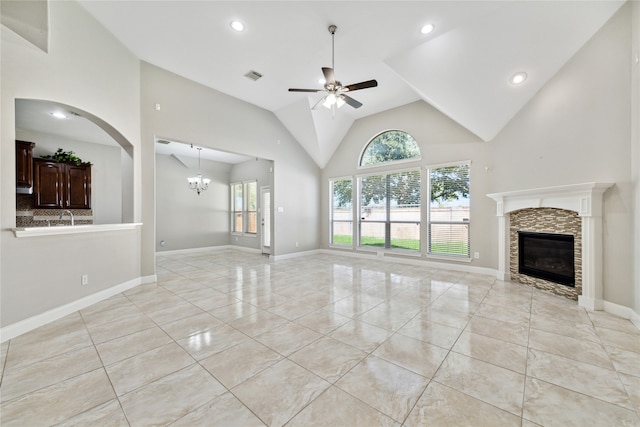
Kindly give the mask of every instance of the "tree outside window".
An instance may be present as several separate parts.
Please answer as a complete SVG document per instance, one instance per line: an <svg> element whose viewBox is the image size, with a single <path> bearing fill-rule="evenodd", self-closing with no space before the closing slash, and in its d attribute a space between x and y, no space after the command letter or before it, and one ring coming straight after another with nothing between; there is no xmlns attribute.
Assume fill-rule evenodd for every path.
<svg viewBox="0 0 640 427"><path fill-rule="evenodd" d="M362 247L376 247L421 251L420 222L423 212L428 219L426 253L434 255L468 257L470 253L470 175L470 163L464 162L428 168L424 182L421 178L421 170L396 171L358 176L357 200L359 205L357 214L351 209L353 186L351 178L334 179L330 181L331 202L331 243L335 245L352 245L352 221L358 221L358 245ZM421 155L417 142L407 133L397 129L376 135L366 146L360 159L360 166L373 167L405 160L419 160ZM429 196L429 204L421 203L421 193Z"/></svg>
<svg viewBox="0 0 640 427"><path fill-rule="evenodd" d="M428 253L438 255L469 256L470 252L470 219L469 170L471 166L467 163L433 168L428 170L430 193L430 201L428 215L429 220L428 245Z"/></svg>
<svg viewBox="0 0 640 427"><path fill-rule="evenodd" d="M399 130L392 130L381 133L372 139L365 149L360 160L360 166L371 166L400 160L419 159L421 154L417 143L413 137L407 133Z"/></svg>
<svg viewBox="0 0 640 427"><path fill-rule="evenodd" d="M231 232L242 233L243 231L243 207L244 203L243 192L243 188L242 183L232 183L231 186L231 194L232 196L231 201L232 225Z"/></svg>
<svg viewBox="0 0 640 427"><path fill-rule="evenodd" d="M331 202L330 221L330 244L335 245L353 246L353 222L352 193L353 181L350 177L345 179L335 179L330 181Z"/></svg>
<svg viewBox="0 0 640 427"><path fill-rule="evenodd" d="M255 181L245 183L246 203L247 209L246 213L247 219L247 228L246 232L248 233L257 234L257 182Z"/></svg>
<svg viewBox="0 0 640 427"><path fill-rule="evenodd" d="M257 181L247 181L243 183L234 183L230 184L231 190L231 231L237 233L257 234Z"/></svg>

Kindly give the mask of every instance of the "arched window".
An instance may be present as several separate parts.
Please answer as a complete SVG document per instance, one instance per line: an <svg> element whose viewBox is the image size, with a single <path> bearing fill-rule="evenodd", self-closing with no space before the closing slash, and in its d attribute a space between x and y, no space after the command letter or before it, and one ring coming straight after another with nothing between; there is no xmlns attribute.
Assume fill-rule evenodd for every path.
<svg viewBox="0 0 640 427"><path fill-rule="evenodd" d="M390 130L379 134L371 140L365 148L360 159L360 166L369 166L402 160L415 159L419 159L421 155L418 145L414 138L406 132L398 130Z"/></svg>

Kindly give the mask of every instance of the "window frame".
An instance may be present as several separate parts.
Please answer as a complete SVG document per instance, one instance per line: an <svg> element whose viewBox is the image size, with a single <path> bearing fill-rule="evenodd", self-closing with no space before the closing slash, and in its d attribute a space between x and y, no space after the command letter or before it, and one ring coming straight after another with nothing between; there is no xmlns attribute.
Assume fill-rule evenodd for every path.
<svg viewBox="0 0 640 427"><path fill-rule="evenodd" d="M244 205L244 192L242 182L234 182L229 184L230 188L230 230L231 234L238 235L242 235L244 227L244 217L242 213ZM240 186L241 198L243 206L238 211L236 204L236 186ZM241 225L240 226L241 230L236 230L236 219L238 214L240 214Z"/></svg>
<svg viewBox="0 0 640 427"><path fill-rule="evenodd" d="M426 174L426 194L428 202L426 205L426 218L427 222L426 233L425 256L428 258L469 262L472 260L471 255L471 173L472 160L466 160L460 161L428 165L424 167ZM467 221L432 221L431 200L431 170L441 168L456 166L460 166L465 164L468 168L468 177L469 193L468 198L469 202L468 215ZM467 225L466 239L467 247L467 255L450 254L435 252L431 252L431 225L436 224Z"/></svg>
<svg viewBox="0 0 640 427"><path fill-rule="evenodd" d="M388 129L378 133L370 139L364 146L360 152L357 162L357 170L364 170L374 168L389 166L393 166L404 163L417 162L422 160L422 153L416 139L409 133L405 131L398 129ZM415 141L419 151L419 155L415 157L408 158L395 160L391 160L384 162L374 164L370 165L362 165L362 160L364 155L366 151L374 140L387 132L400 132L404 133L408 135Z"/></svg>
<svg viewBox="0 0 640 427"><path fill-rule="evenodd" d="M258 182L256 178L251 180L239 181L230 183L230 222L230 234L239 236L258 237L257 215L259 210L259 203L257 190L258 188ZM249 184L254 184L255 190L255 210L250 209L249 204L249 199L250 195L248 189ZM240 210L236 209L236 192L235 190L238 185L241 192L242 207ZM250 213L254 213L256 220L256 232L249 231ZM238 214L240 214L241 224L241 230L235 230L236 218Z"/></svg>
<svg viewBox="0 0 640 427"><path fill-rule="evenodd" d="M258 184L257 180L253 180L243 181L243 188L245 200L244 201L245 210L244 211L245 215L245 219L244 234L247 235L257 236L258 232L258 226L257 222L258 216ZM250 199L251 195L249 190L249 186L253 184L254 190L254 209L251 209ZM251 214L253 214L255 225L255 231L249 231L251 223Z"/></svg>
<svg viewBox="0 0 640 427"><path fill-rule="evenodd" d="M343 177L331 178L329 180L329 247L348 248L354 248L355 244L354 231L354 217L355 213L354 206L354 176L347 176ZM334 220L334 183L338 181L351 181L351 216L349 220ZM349 223L351 226L351 243L349 244L334 243L334 231L336 222L341 223Z"/></svg>
<svg viewBox="0 0 640 427"><path fill-rule="evenodd" d="M365 251L387 251L395 253L401 253L406 255L421 256L423 247L422 238L423 211L422 209L424 196L423 191L423 174L422 167L418 166L417 167L400 169L388 169L362 174L356 175L356 208L354 211L356 227L356 238L353 243L357 249ZM406 172L417 172L420 182L419 188L420 192L419 217L418 221L403 221L391 219L390 204L385 207L385 221L366 221L371 224L375 223L384 224L385 243L384 247L362 245L362 218L361 213L363 209L361 193L362 189L362 178L373 176L387 176ZM392 238L391 231L393 224L417 224L418 228L418 249L398 248L391 247ZM385 194L386 200L389 194ZM385 166L390 163L384 163Z"/></svg>

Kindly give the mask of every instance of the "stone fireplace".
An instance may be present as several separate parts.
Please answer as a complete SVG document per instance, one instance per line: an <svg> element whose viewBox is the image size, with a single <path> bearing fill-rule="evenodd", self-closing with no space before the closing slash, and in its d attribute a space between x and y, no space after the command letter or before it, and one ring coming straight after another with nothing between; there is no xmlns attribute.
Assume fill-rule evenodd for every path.
<svg viewBox="0 0 640 427"><path fill-rule="evenodd" d="M581 219L575 211L553 208L525 208L509 213L509 271L511 280L526 284L559 295L572 299L577 300L582 291L582 244ZM520 247L521 240L526 236L535 242L538 237L543 243L555 239L564 240L566 247L567 240L571 239L571 267L572 283L562 283L568 274L563 274L558 267L557 278L552 274L546 275L552 277L541 277L546 269L547 273L552 268L534 267L529 269L522 262L523 254ZM559 250L541 246L538 251L544 252L547 261L557 264L561 263L566 264L567 260L561 261L562 254L556 252Z"/></svg>
<svg viewBox="0 0 640 427"><path fill-rule="evenodd" d="M501 280L514 280L561 295L578 300L578 304L590 310L603 310L602 247L602 195L613 184L603 183L585 183L580 184L496 193L487 195L497 202L498 229L498 268L497 277ZM575 282L573 287L521 273L519 270L518 231L571 235L574 239L574 254Z"/></svg>

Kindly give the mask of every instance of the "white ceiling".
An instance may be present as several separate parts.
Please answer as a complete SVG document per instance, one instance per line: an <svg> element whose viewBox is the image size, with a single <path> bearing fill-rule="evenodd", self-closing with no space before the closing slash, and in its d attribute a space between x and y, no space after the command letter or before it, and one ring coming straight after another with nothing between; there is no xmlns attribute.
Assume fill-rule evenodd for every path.
<svg viewBox="0 0 640 427"><path fill-rule="evenodd" d="M16 128L54 135L73 140L119 147L118 143L108 134L96 124L90 120L77 113L74 114L69 106L45 100L16 99ZM156 142L156 153L175 156L182 162L191 165L191 161L181 159L198 157L198 150L192 144L176 141L161 140L166 143ZM201 159L235 164L253 159L248 156L201 147ZM52 113L62 113L66 118L55 118Z"/></svg>
<svg viewBox="0 0 640 427"><path fill-rule="evenodd" d="M17 99L15 106L15 119L17 128L61 136L75 140L114 146L118 145L114 139L94 123L81 116L73 114L68 107L54 102L39 100ZM67 116L63 119L56 118L51 115L54 113L61 113Z"/></svg>
<svg viewBox="0 0 640 427"><path fill-rule="evenodd" d="M175 156L179 158L191 157L196 158L198 157L198 148L201 149L200 155L203 160L212 160L225 163L235 164L247 161L253 159L252 157L218 150L214 150L204 147L197 147L187 143L183 143L164 139L156 140L156 153Z"/></svg>
<svg viewBox="0 0 640 427"><path fill-rule="evenodd" d="M325 165L355 120L418 100L424 100L485 141L491 140L510 120L622 5L623 1L277 1L108 1L80 0L81 4L140 59L273 112L321 167ZM365 105L357 110L345 105L333 117L330 110L309 108L323 95L287 92L287 88L320 88L321 67L331 67L331 37L327 29L331 23L338 26L335 38L335 75L345 85L376 78L379 86L349 94ZM517 71L525 71L529 78L521 86L512 86L507 79ZM247 27L241 34L231 31L229 24L232 19L241 20ZM426 23L435 24L435 31L423 36L418 30ZM255 82L243 76L251 69L264 76Z"/></svg>

